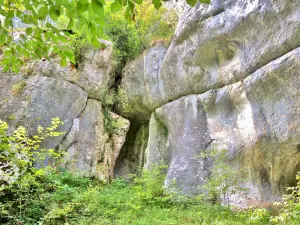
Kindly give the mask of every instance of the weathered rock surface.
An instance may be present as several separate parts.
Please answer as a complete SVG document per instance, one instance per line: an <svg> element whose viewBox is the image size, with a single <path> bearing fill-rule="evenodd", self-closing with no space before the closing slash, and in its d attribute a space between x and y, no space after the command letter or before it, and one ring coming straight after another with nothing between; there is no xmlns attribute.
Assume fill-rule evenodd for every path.
<svg viewBox="0 0 300 225"><path fill-rule="evenodd" d="M131 110L124 110L125 115L135 117L139 115L149 118L147 113L162 105L186 95L203 93L211 89L219 88L242 80L263 66L275 59L300 46L300 2L284 0L280 1L270 0L256 0L252 1L236 0L232 1L215 0L208 6L199 4L187 11L181 18L174 36L173 40L164 57L164 50L160 51L156 48L147 52L140 58L126 67L124 71L124 85L128 97L129 105L132 105ZM158 63L153 65L156 59Z"/></svg>
<svg viewBox="0 0 300 225"><path fill-rule="evenodd" d="M210 167L205 161L195 157L205 150L227 149L231 167L235 169L246 169L248 176L248 182L241 184L251 189L249 195L252 199L261 201L274 200L282 194L285 185L294 185L296 172L300 169L300 154L299 150L300 128L300 101L298 97L300 93L300 48L297 48L263 67L242 81L215 90L211 90L203 94L186 96L163 106L157 109L151 118L149 139L146 153L148 158L147 164L155 164L159 161L157 157L165 154L169 155L165 161L169 166L166 183L167 187L174 180L184 193L197 193L205 181ZM167 135L157 135L161 133L165 133L167 129Z"/></svg>
<svg viewBox="0 0 300 225"><path fill-rule="evenodd" d="M167 52L162 65L161 74L162 83L166 84L164 88L165 94L162 99L163 103L190 94L197 94L205 92L211 89L218 88L240 81L271 61L300 46L300 16L299 11L300 1L284 1L263 0L245 1L241 0L229 1L216 0L209 6L200 6L193 8L180 20L183 22L178 25L174 38Z"/></svg>
<svg viewBox="0 0 300 225"><path fill-rule="evenodd" d="M77 171L87 176L94 176L104 181L108 181L113 178L115 163L125 139L129 126L129 121L110 112L109 115L114 122L114 130L110 133L105 130L105 113L100 102L89 98L85 109L79 118L74 119L72 128L62 143L61 149L67 149L66 162L67 166L74 171Z"/></svg>
<svg viewBox="0 0 300 225"><path fill-rule="evenodd" d="M179 16L185 15L184 14L185 12L191 8L191 6L189 6L185 0L171 0L163 2L163 4L166 8L170 10L174 10L178 15Z"/></svg>
<svg viewBox="0 0 300 225"><path fill-rule="evenodd" d="M119 93L120 104L119 105L119 109L122 115L138 120L142 121L146 121L150 119L151 113L156 108L160 106L160 100L163 93L161 93L163 85L162 81L160 77L161 64L166 52L166 48L162 45L157 45L147 50L140 56L135 60L129 63L124 69L122 77L121 87Z"/></svg>
<svg viewBox="0 0 300 225"><path fill-rule="evenodd" d="M168 131L165 125L161 122L159 120L156 114L154 113L153 113L150 120L149 125L149 136L146 149L145 150L144 157L145 159L143 167L146 169L151 169L151 166L156 165L168 165L170 161L171 157L170 153L171 153L170 149L168 149Z"/></svg>
<svg viewBox="0 0 300 225"><path fill-rule="evenodd" d="M86 106L87 97L87 93L77 86L65 81L57 80L53 78L38 76L32 76L26 79L21 76L13 75L6 75L2 74L0 77L0 94L1 98L0 103L0 119L8 122L11 128L11 130L21 125L25 126L31 134L35 133L38 126L39 125L46 127L50 126L51 119L58 117L64 122L64 125L59 129L64 132L68 132L72 125L73 119L79 116ZM52 139L45 143L45 147L56 148L64 137L58 137Z"/></svg>
<svg viewBox="0 0 300 225"><path fill-rule="evenodd" d="M28 72L34 74L46 76L53 77L60 80L64 80L68 81L77 85L83 89L88 93L89 98L93 98L98 100L102 100L108 92L109 89L113 83L114 79L112 72L112 58L111 60L112 52L112 46L110 43L106 43L108 48L95 50L94 48L87 46L82 48L80 52L80 62L78 62L79 67L76 69L70 66L65 67L61 67L59 63L54 60L52 61L43 61L36 63L30 68L28 68Z"/></svg>
<svg viewBox="0 0 300 225"><path fill-rule="evenodd" d="M49 139L42 143L42 147L55 149L59 147L69 153L66 157L66 165L73 170L81 173L87 176L94 176L104 181L108 181L113 177L115 164L121 148L125 140L127 131L129 127L129 121L103 108L100 101L106 96L114 80L111 71L111 57L112 49L109 45L107 49L95 50L89 47L84 47L81 52L81 61L78 71L69 67L62 68L57 61L44 61L38 62L26 68L23 75L16 75L0 73L0 119L8 122L10 126L10 132L19 126L23 126L28 130L30 135L35 135L38 125L49 127L52 118L58 117L65 123L59 130L66 133L65 137L63 136Z"/></svg>

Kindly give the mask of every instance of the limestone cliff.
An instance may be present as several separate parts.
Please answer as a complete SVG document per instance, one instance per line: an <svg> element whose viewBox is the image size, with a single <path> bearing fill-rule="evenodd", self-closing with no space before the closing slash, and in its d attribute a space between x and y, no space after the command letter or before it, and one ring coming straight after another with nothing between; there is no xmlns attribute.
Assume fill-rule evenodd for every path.
<svg viewBox="0 0 300 225"><path fill-rule="evenodd" d="M50 147L66 149L69 154L66 158L66 165L73 170L78 170L89 176L95 176L106 181L116 176L132 173L139 167L149 168L153 165L168 164L165 186L170 187L175 181L180 191L190 194L199 194L202 186L209 178L212 163L198 157L200 153L224 149L228 149L227 160L232 169L246 171L247 179L239 184L251 190L245 195L231 195L232 202L245 204L255 201L274 201L284 192L285 185L294 185L296 172L300 169L300 77L300 2L287 0L212 0L210 5L206 6L199 4L192 8L183 6L183 10L172 41L169 46L159 44L147 50L124 68L120 84L114 84L111 62L111 46L103 50L95 50L87 47L82 54L83 63L80 69L62 68L55 62L39 62L29 69L28 76L0 74L0 119L7 120L12 127L20 125L26 126L32 135L38 124L46 126L53 117L60 117L65 123L61 130L66 132L65 136L51 140L46 144ZM105 109L105 100L109 91L113 85L118 87L116 114ZM106 120L110 121L111 128L107 128Z"/></svg>
<svg viewBox="0 0 300 225"><path fill-rule="evenodd" d="M232 1L213 0L209 6L198 5L187 10L181 17L173 39L169 47L156 46L148 50L124 69L120 92L127 99L126 104L119 107L119 113L131 119L132 124L149 123L149 135L147 145L142 154L144 167L148 168L153 164L165 164L169 166L165 183L167 187L174 181L183 193L198 193L209 176L209 165L203 160L197 157L201 152L222 149L228 149L228 161L234 170L244 169L247 173L247 181L239 184L250 189L249 195L231 196L232 200L246 203L252 201L275 201L284 191L285 185L294 185L296 172L300 169L300 153L299 148L300 128L299 111L300 101L298 97L300 90L299 80L300 76L300 3L296 1L255 0L251 1L236 0ZM127 148L121 150L120 156L128 164L135 153ZM125 156L121 154L123 150L127 152Z"/></svg>
<svg viewBox="0 0 300 225"><path fill-rule="evenodd" d="M87 176L94 176L104 181L108 181L113 178L113 174L115 163L126 136L129 126L129 121L107 110L101 102L107 94L114 80L111 70L111 56L112 48L95 50L87 46L81 51L82 65L76 70L71 67L60 68L59 63L54 60L50 62L44 61L29 64L23 73L18 75L0 73L0 119L7 121L12 130L20 125L25 126L31 135L35 134L38 124L45 127L49 126L52 118L59 117L65 124L59 129L67 135L49 140L42 145L48 148L59 148L66 151L65 162L66 166L74 171L81 173Z"/></svg>

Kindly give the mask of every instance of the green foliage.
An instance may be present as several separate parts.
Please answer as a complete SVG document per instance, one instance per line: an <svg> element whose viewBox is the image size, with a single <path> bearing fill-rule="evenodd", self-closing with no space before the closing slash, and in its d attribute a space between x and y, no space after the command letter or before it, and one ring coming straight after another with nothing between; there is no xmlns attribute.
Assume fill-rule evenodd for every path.
<svg viewBox="0 0 300 225"><path fill-rule="evenodd" d="M60 136L63 133L55 131L62 123L58 118L52 119L52 124L49 128L38 127L37 134L32 137L28 135L24 127L20 127L13 132L10 136L7 135L8 127L7 123L0 120L0 186L0 196L1 200L0 207L0 217L15 223L22 220L23 217L28 214L37 213L35 207L31 208L29 206L37 199L32 199L32 193L40 191L40 182L39 180L43 178L50 167L37 168L35 165L42 162L46 157L50 157L54 161L60 158L61 154L54 151L54 149L44 149L40 147L41 143L48 138Z"/></svg>
<svg viewBox="0 0 300 225"><path fill-rule="evenodd" d="M218 205L212 205L196 198L192 198L183 195L169 194L164 190L163 185L165 177L165 166L160 167L154 167L149 171L142 171L141 177L132 176L132 181L126 181L122 179L115 179L109 184L103 184L91 179L79 176L64 169L60 169L52 170L40 177L36 181L36 185L30 189L30 194L26 201L26 209L17 220L12 216L12 212L17 213L12 206L8 208L10 196L5 198L1 195L0 218L0 224L22 224L26 225L37 224L53 225L68 224L88 225L93 224L97 225L106 224L122 225L125 224L166 224L187 224L185 225L196 224L240 225L241 224L257 225L278 224L298 224L299 218L294 216L300 211L295 207L299 202L299 198L293 195L294 201L286 203L293 208L286 207L279 213L277 222L273 217L271 223L269 210L258 208L251 208L244 210L237 210L233 211L231 208ZM280 219L283 212L287 215L284 221ZM14 198L19 197L20 193L12 193Z"/></svg>
<svg viewBox="0 0 300 225"><path fill-rule="evenodd" d="M230 201L229 199L229 195L239 193L243 193L248 190L239 186L245 178L245 174L241 171L236 171L232 169L226 161L226 156L227 150L223 150L219 151L218 150L214 150L207 153L200 154L200 157L204 159L208 159L212 160L213 165L211 169L211 173L206 183L203 187L204 191L204 196L206 200L217 202L223 201L223 203L229 205Z"/></svg>
<svg viewBox="0 0 300 225"><path fill-rule="evenodd" d="M126 63L132 60L143 51L151 46L152 43L158 40L164 43L168 43L171 39L174 32L177 21L177 16L175 12L171 10L169 11L162 7L158 10L156 10L152 3L148 0L146 0L139 4L135 8L134 21L124 18L124 12L126 15L126 9L125 9L113 14L109 11L105 11L105 19L106 25L104 29L105 38L111 41L114 45L114 56L117 63L116 69L117 73L120 73Z"/></svg>
<svg viewBox="0 0 300 225"><path fill-rule="evenodd" d="M117 117L118 118L114 118L106 108L103 109L104 121L104 127L105 131L109 134L112 134L120 128L124 126L126 122L122 119Z"/></svg>
<svg viewBox="0 0 300 225"><path fill-rule="evenodd" d="M86 46L87 44L87 40L83 35L79 36L74 34L70 40L70 45L71 49L74 53L75 61L77 65L81 64L82 60L81 56L82 48Z"/></svg>
<svg viewBox="0 0 300 225"><path fill-rule="evenodd" d="M154 167L149 170L146 170L142 171L141 176L133 175L134 181L134 187L133 187L136 193L136 196L137 200L146 204L150 204L155 203L155 204L160 203L160 205L163 205L164 203L168 203L168 200L170 200L172 196L166 194L164 189L163 186L164 181L166 177L164 170L168 167L166 166L157 166L159 167Z"/></svg>
<svg viewBox="0 0 300 225"><path fill-rule="evenodd" d="M281 208L279 214L279 215L272 217L272 221L273 223L277 223L285 225L294 225L299 224L300 218L300 172L298 172L296 176L297 184L295 187L288 187L287 190L290 194L285 195L283 199L283 202L279 202L275 204Z"/></svg>
<svg viewBox="0 0 300 225"><path fill-rule="evenodd" d="M95 225L106 224L113 224L117 225L130 224L202 224L237 225L244 224L255 225L278 224L299 224L300 194L300 172L297 176L298 186L288 188L289 194L285 197L283 202L278 204L281 208L278 214L271 217L268 209L254 208L233 211L230 207L212 205L200 198L193 197L166 191L163 184L166 177L166 166L153 167L147 171L141 171L140 176L132 175L129 182L122 179L115 179L109 184L103 184L96 180L80 176L58 166L62 155L51 149L41 149L41 143L48 138L57 137L63 133L55 131L63 123L57 118L52 120L52 125L48 128L39 127L35 136L29 137L24 128L20 127L11 135L7 135L8 125L0 120L0 182L1 187L0 198L0 223L8 225L19 224L29 225L36 224L52 225L69 224ZM213 183L207 185L206 189L215 195L221 195L236 190L241 191L237 185L237 177L233 178L229 176L236 176L236 172L231 172L225 161L226 150L219 152L206 153L199 156L204 158L211 157L214 162L213 172L211 176ZM42 161L47 157L52 157L54 167L37 168L33 165Z"/></svg>
<svg viewBox="0 0 300 225"><path fill-rule="evenodd" d="M104 0L53 0L49 1L39 0L0 0L0 15L4 17L0 24L0 49L2 53L0 60L0 65L5 71L10 70L17 73L22 64L29 59L39 59L44 58L49 59L49 55L58 55L61 59L61 65L65 66L68 60L75 64L73 54L69 52L68 43L72 32L80 36L84 35L89 43L96 47L100 46L98 38L103 37L103 27L105 27L105 19L104 9L107 2L112 12L117 12L123 9L123 15L128 20L134 20L136 16L136 9L144 0L138 0L132 1L116 0L112 3ZM26 24L26 28L20 29L13 20L17 17L22 23ZM153 0L152 2L156 9L160 8L162 4L160 0ZM209 3L209 0L198 0L203 3Z"/></svg>

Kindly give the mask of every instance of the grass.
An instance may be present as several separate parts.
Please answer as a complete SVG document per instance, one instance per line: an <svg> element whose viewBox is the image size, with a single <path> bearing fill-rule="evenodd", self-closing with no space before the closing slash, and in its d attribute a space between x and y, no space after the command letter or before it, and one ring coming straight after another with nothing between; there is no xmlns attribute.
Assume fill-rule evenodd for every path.
<svg viewBox="0 0 300 225"><path fill-rule="evenodd" d="M7 197L0 196L0 202L5 202L2 206L2 216L0 213L0 224L18 224L31 225L35 224L56 225L64 224L83 225L125 225L129 224L136 225L150 225L154 224L165 225L189 225L196 224L207 225L211 224L216 225L253 225L284 224L286 223L278 222L270 223L271 219L270 212L265 209L252 209L240 211L234 211L227 207L209 204L198 199L193 199L182 195L166 194L163 189L161 184L165 177L159 170L152 172L144 172L143 177L132 177L131 182L120 179L113 180L111 184L104 184L98 181L87 178L77 176L68 171L58 171L45 175L38 186L32 189L31 193L23 197L27 201L22 213L17 216L17 210L18 206L14 206L14 199L18 199L12 193ZM298 224L296 221L286 224Z"/></svg>
<svg viewBox="0 0 300 225"><path fill-rule="evenodd" d="M1 195L0 200L5 203L0 218L0 224L23 224L25 225L38 224L61 225L59 224L98 225L107 224L122 225L126 224L143 225L158 224L162 225L209 224L231 225L250 224L269 224L269 213L261 213L255 221L244 212L235 213L228 208L217 205L212 205L182 196L165 194L160 184L164 177L158 173L149 173L139 178L135 177L131 183L120 179L115 180L110 184L104 184L94 180L77 176L67 171L63 171L49 174L45 176L38 187L33 188L31 193L22 197L27 201L22 213L17 216L17 210L18 206L14 206L14 199L18 199L13 194L5 198ZM5 209L8 213L4 214Z"/></svg>

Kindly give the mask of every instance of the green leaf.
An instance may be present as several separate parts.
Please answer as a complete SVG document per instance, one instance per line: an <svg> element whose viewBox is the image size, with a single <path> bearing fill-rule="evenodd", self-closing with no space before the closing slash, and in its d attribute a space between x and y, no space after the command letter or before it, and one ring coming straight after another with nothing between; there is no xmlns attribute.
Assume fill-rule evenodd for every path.
<svg viewBox="0 0 300 225"><path fill-rule="evenodd" d="M5 17L7 13L6 12L6 11L0 8L0 14Z"/></svg>
<svg viewBox="0 0 300 225"><path fill-rule="evenodd" d="M32 34L33 30L30 26L29 28L26 29L26 33L28 36Z"/></svg>
<svg viewBox="0 0 300 225"><path fill-rule="evenodd" d="M211 1L209 0L199 0L200 3L209 4L210 4Z"/></svg>
<svg viewBox="0 0 300 225"><path fill-rule="evenodd" d="M3 32L0 36L0 46L3 46L5 44L6 40L6 34L4 33Z"/></svg>
<svg viewBox="0 0 300 225"><path fill-rule="evenodd" d="M160 0L152 0L152 4L153 3L155 8L158 9L162 6L162 4Z"/></svg>
<svg viewBox="0 0 300 225"><path fill-rule="evenodd" d="M52 24L47 22L46 25L47 28L52 29L53 28Z"/></svg>
<svg viewBox="0 0 300 225"><path fill-rule="evenodd" d="M70 18L69 22L66 29L68 30L72 30L74 26L74 19Z"/></svg>
<svg viewBox="0 0 300 225"><path fill-rule="evenodd" d="M27 24L31 24L30 16L26 14L24 14L23 17L22 22L26 23Z"/></svg>
<svg viewBox="0 0 300 225"><path fill-rule="evenodd" d="M197 0L186 0L187 4L193 7L197 2Z"/></svg>
<svg viewBox="0 0 300 225"><path fill-rule="evenodd" d="M62 3L61 4L66 7L69 7L71 5L69 0L62 0Z"/></svg>
<svg viewBox="0 0 300 225"><path fill-rule="evenodd" d="M17 44L16 49L19 54L23 54L24 50L23 49L19 44L18 46Z"/></svg>
<svg viewBox="0 0 300 225"><path fill-rule="evenodd" d="M46 19L46 18L48 14L48 5L43 5L43 6L39 8L38 13L38 18L42 20Z"/></svg>
<svg viewBox="0 0 300 225"><path fill-rule="evenodd" d="M97 13L102 13L103 11L103 7L102 3L101 3L97 0L92 0L92 6L93 10Z"/></svg>
<svg viewBox="0 0 300 225"><path fill-rule="evenodd" d="M25 9L29 11L33 11L34 10L32 5L30 4L24 4Z"/></svg>
<svg viewBox="0 0 300 225"><path fill-rule="evenodd" d="M79 0L79 2L77 4L76 10L78 14L79 15L83 14L88 8L88 2L85 0Z"/></svg>
<svg viewBox="0 0 300 225"><path fill-rule="evenodd" d="M58 39L63 43L67 43L68 41L68 40L65 36L58 34Z"/></svg>
<svg viewBox="0 0 300 225"><path fill-rule="evenodd" d="M91 40L92 42L92 35L89 28L91 26L87 26L89 27L86 27L85 32L86 38L90 44Z"/></svg>
<svg viewBox="0 0 300 225"><path fill-rule="evenodd" d="M127 21L131 21L131 12L129 11L131 11L129 7L127 7L125 13L125 18Z"/></svg>
<svg viewBox="0 0 300 225"><path fill-rule="evenodd" d="M17 73L19 72L19 70L17 66L13 63L11 67L12 72Z"/></svg>
<svg viewBox="0 0 300 225"><path fill-rule="evenodd" d="M94 19L94 20L96 24L101 26L105 26L106 24L103 18L99 17L97 18Z"/></svg>
<svg viewBox="0 0 300 225"><path fill-rule="evenodd" d="M120 11L120 10L122 7L122 5L119 0L115 0L116 1L111 4L111 10L113 13L116 12Z"/></svg>
<svg viewBox="0 0 300 225"><path fill-rule="evenodd" d="M76 21L76 22L75 26L77 31L80 32L82 32L84 30L85 26L85 21L83 17L78 17Z"/></svg>
<svg viewBox="0 0 300 225"><path fill-rule="evenodd" d="M89 25L89 30L92 35L92 37L96 37L97 35L97 30L95 26L91 23Z"/></svg>
<svg viewBox="0 0 300 225"><path fill-rule="evenodd" d="M62 0L54 0L55 5L60 6L64 3L63 2Z"/></svg>
<svg viewBox="0 0 300 225"><path fill-rule="evenodd" d="M132 14L134 13L134 3L130 1L128 1L128 5L130 9Z"/></svg>
<svg viewBox="0 0 300 225"><path fill-rule="evenodd" d="M12 36L7 36L6 41L7 44L9 44L13 42L13 40Z"/></svg>
<svg viewBox="0 0 300 225"><path fill-rule="evenodd" d="M91 21L92 20L93 20L99 16L97 14L99 13L95 13L95 12L91 4L90 4L88 8L88 15Z"/></svg>
<svg viewBox="0 0 300 225"><path fill-rule="evenodd" d="M103 4L101 5L106 5L106 4L105 0L98 0Z"/></svg>
<svg viewBox="0 0 300 225"><path fill-rule="evenodd" d="M134 3L141 4L142 4L143 0L133 0L136 2Z"/></svg>
<svg viewBox="0 0 300 225"><path fill-rule="evenodd" d="M65 50L64 53L66 56L70 61L71 62L74 64L75 64L75 56L73 51L71 50Z"/></svg>
<svg viewBox="0 0 300 225"><path fill-rule="evenodd" d="M49 32L49 35L53 42L54 41L56 43L58 43L58 37L54 34L51 32Z"/></svg>
<svg viewBox="0 0 300 225"><path fill-rule="evenodd" d="M0 61L0 66L4 66L10 63L10 59L6 58L5 58L1 60Z"/></svg>
<svg viewBox="0 0 300 225"><path fill-rule="evenodd" d="M12 27L12 23L11 19L12 18L6 17L4 22L4 26L7 27L5 28Z"/></svg>
<svg viewBox="0 0 300 225"><path fill-rule="evenodd" d="M92 44L97 48L98 48L102 45L101 44L98 40L97 38L93 38L92 40Z"/></svg>
<svg viewBox="0 0 300 225"><path fill-rule="evenodd" d="M49 13L50 17L53 21L56 21L60 15L60 10L54 6L51 6Z"/></svg>
<svg viewBox="0 0 300 225"><path fill-rule="evenodd" d="M63 67L67 66L67 61L65 57L63 57L60 61L60 65Z"/></svg>
<svg viewBox="0 0 300 225"><path fill-rule="evenodd" d="M25 49L24 48L23 54L26 58L30 58L30 53Z"/></svg>

